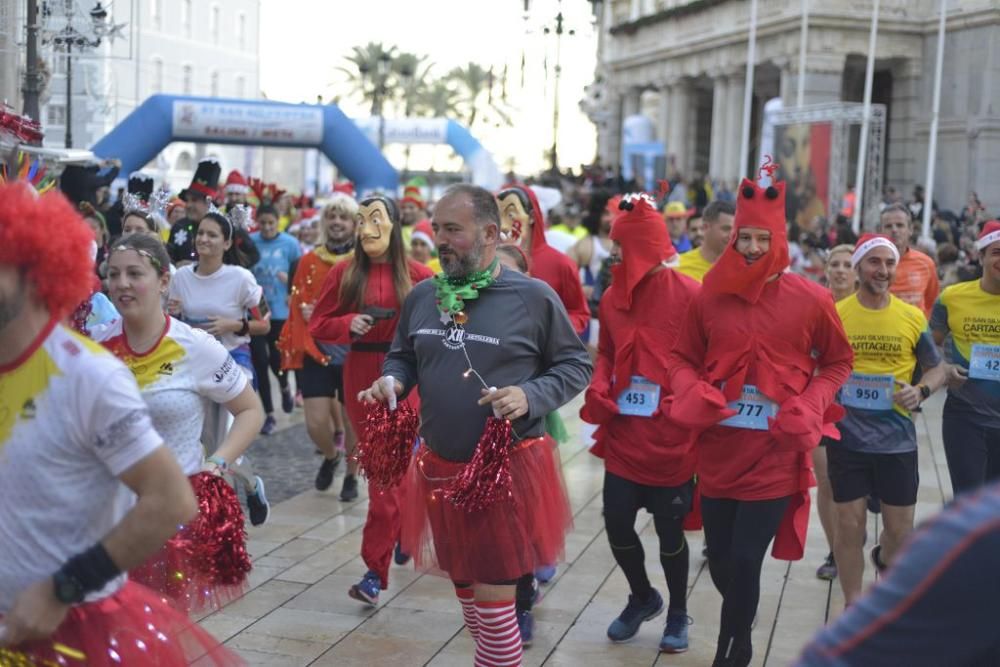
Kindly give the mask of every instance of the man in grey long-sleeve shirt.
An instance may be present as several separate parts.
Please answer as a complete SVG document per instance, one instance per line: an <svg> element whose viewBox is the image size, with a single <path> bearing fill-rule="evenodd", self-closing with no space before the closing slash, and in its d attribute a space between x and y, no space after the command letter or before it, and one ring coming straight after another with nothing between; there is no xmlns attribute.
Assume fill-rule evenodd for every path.
<svg viewBox="0 0 1000 667"><path fill-rule="evenodd" d="M465 296L460 313L443 313L436 281L419 283L405 300L394 342L383 366L383 375L393 377L395 393L402 396L419 384L424 449L418 454L418 474L414 474L424 507L404 509L429 517L436 562L422 563L444 569L455 583L466 621L477 642L477 656L484 650L494 659L501 657L513 664L520 655L520 643L508 645L507 627L514 622L514 581L537 565L550 564L561 549L564 535L543 534L538 525L558 525L557 515L569 515L549 440L545 440L545 417L587 387L593 367L557 294L544 283L500 267L495 259L500 224L498 208L490 192L472 185L453 186L436 205L433 221L443 272L455 282L479 276L481 286ZM515 434L510 466L516 498L477 512L469 512L440 497L442 470L457 475L457 463L471 460L488 419L494 412L510 420ZM358 398L385 401L390 397L381 378ZM547 478L527 480L519 477L529 470L548 470ZM408 544L404 517L404 547L412 548L421 566L419 544ZM483 383L500 389L487 391Z"/></svg>

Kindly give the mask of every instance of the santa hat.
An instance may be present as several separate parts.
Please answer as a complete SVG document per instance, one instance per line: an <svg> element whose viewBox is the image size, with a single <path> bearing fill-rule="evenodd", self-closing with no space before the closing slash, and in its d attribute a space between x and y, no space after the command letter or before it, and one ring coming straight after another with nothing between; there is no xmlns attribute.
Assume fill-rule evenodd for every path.
<svg viewBox="0 0 1000 667"><path fill-rule="evenodd" d="M996 220L991 220L986 222L980 234L976 243L977 250L983 250L993 243L1000 241L1000 221Z"/></svg>
<svg viewBox="0 0 1000 667"><path fill-rule="evenodd" d="M885 247L890 249L897 264L900 258L899 252L896 246L889 237L881 234L867 233L859 237L852 255L852 267L856 267L870 251L878 247Z"/></svg>
<svg viewBox="0 0 1000 667"><path fill-rule="evenodd" d="M423 219L414 225L411 237L411 240L420 240L424 242L433 250L435 249L434 236L430 221L427 219Z"/></svg>
<svg viewBox="0 0 1000 667"><path fill-rule="evenodd" d="M622 195L614 195L608 199L605 207L605 211L609 213L613 216L617 216L619 213L619 206L623 198Z"/></svg>
<svg viewBox="0 0 1000 667"><path fill-rule="evenodd" d="M185 199L189 194L196 193L211 199L217 196L219 179L221 175L221 166L215 158L205 158L198 163L191 183L189 187L180 193L180 198Z"/></svg>
<svg viewBox="0 0 1000 667"><path fill-rule="evenodd" d="M672 201L667 204L663 211L663 219L689 218L696 213L696 209L692 208L688 209L682 202L676 201Z"/></svg>
<svg viewBox="0 0 1000 667"><path fill-rule="evenodd" d="M420 186L421 182L416 179L412 179L403 189L403 198L399 200L400 205L404 204L408 202L417 206L417 208L425 208L424 196L420 193Z"/></svg>
<svg viewBox="0 0 1000 667"><path fill-rule="evenodd" d="M228 175L224 187L224 192L227 194L247 194L250 192L250 188L245 178L239 171L234 169Z"/></svg>
<svg viewBox="0 0 1000 667"><path fill-rule="evenodd" d="M656 209L656 203L649 195L639 193L624 196L619 203L620 212L613 222L610 238L620 244L622 251L622 262L612 267L612 289L615 306L623 310L631 309L633 291L651 269L674 257L676 253L662 218Z"/></svg>
<svg viewBox="0 0 1000 667"><path fill-rule="evenodd" d="M355 197L355 189L354 184L348 180L338 183L334 183L332 190L336 193L342 193L352 197Z"/></svg>
<svg viewBox="0 0 1000 667"><path fill-rule="evenodd" d="M769 279L787 269L790 262L789 257L785 211L785 183L776 181L765 188L744 177L738 191L732 241L704 278L703 288L709 292L734 294L751 303L756 303ZM747 264L743 255L735 249L740 230L747 228L761 229L771 232L770 249L753 264ZM760 170L772 176L778 165L772 162L768 161Z"/></svg>

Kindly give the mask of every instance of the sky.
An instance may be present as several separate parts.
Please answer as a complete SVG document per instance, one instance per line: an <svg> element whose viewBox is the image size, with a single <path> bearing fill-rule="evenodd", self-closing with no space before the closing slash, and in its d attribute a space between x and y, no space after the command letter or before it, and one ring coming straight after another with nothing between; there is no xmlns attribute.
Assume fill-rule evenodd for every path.
<svg viewBox="0 0 1000 667"><path fill-rule="evenodd" d="M547 154L552 142L555 46L555 17L561 8L564 18L561 52L562 73L559 96L559 161L562 168L592 162L596 145L596 129L578 107L586 85L592 81L596 63L596 38L589 1L583 0L531 0L526 21L523 0L326 0L261 0L260 88L269 99L291 102L315 102L318 94L327 99L341 97L340 106L351 117L367 116L369 109L359 98L352 98L344 74L336 70L338 66L352 66L344 60L353 47L378 42L429 57L438 76L472 61L499 74L506 64L508 73L508 101L513 108L513 127L476 126L472 132L491 153L503 172L513 167L519 174L534 173L548 166ZM414 146L410 159L410 168L457 169L460 164L447 147L434 148ZM387 147L387 157L398 169L404 165L402 147ZM523 89L521 85L522 53L526 64ZM553 31L547 35L542 30L547 26Z"/></svg>

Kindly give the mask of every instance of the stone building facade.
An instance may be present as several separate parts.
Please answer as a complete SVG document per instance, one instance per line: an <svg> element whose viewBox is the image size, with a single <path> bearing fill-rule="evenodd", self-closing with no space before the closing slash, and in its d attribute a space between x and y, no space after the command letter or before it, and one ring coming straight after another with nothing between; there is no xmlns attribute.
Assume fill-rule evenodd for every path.
<svg viewBox="0 0 1000 667"><path fill-rule="evenodd" d="M701 173L732 185L744 171L739 163L750 4L749 0L607 0L597 5L601 30L597 77L583 105L599 129L598 158L605 165L620 163L623 119L640 112L652 118L672 164L686 179ZM976 191L990 209L1000 208L1000 189L994 177L1000 161L1000 0L949 0L934 197L943 208L960 210L970 189ZM883 183L906 195L925 180L936 52L939 0L882 0L876 53L873 101L887 106ZM804 84L804 104L862 100L873 0L811 0ZM768 100L780 96L786 109L796 105L802 0L759 0L749 162L756 161L764 106Z"/></svg>

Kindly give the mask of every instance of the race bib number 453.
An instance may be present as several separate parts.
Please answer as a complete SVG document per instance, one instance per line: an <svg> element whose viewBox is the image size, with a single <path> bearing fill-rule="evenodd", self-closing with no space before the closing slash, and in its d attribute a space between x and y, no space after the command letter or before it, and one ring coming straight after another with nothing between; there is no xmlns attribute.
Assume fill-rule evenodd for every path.
<svg viewBox="0 0 1000 667"><path fill-rule="evenodd" d="M644 417L651 417L658 406L660 398L660 386L643 376L632 376L630 386L618 396L618 405L620 414L624 415Z"/></svg>
<svg viewBox="0 0 1000 667"><path fill-rule="evenodd" d="M969 378L997 381L1000 381L1000 345L978 344L973 344L969 370Z"/></svg>
<svg viewBox="0 0 1000 667"><path fill-rule="evenodd" d="M769 430L768 418L774 418L778 410L777 404L765 396L755 385L744 385L740 398L729 403L727 407L738 413L718 423L723 426L756 430Z"/></svg>

